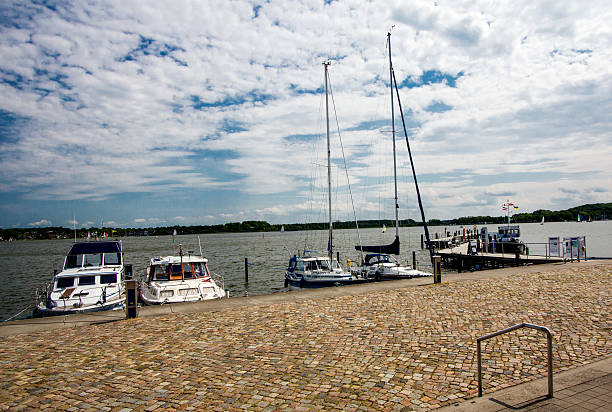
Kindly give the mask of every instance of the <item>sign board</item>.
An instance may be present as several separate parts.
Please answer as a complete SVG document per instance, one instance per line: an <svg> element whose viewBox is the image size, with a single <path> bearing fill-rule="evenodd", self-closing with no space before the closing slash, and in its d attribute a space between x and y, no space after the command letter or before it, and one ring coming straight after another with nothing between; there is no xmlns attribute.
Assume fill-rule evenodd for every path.
<svg viewBox="0 0 612 412"><path fill-rule="evenodd" d="M559 245L560 240L559 237L550 237L548 238L549 248L549 256L560 256L560 252Z"/></svg>
<svg viewBox="0 0 612 412"><path fill-rule="evenodd" d="M586 245L585 236L579 237L571 237L563 239L563 258L574 260L572 259L582 260L586 259Z"/></svg>

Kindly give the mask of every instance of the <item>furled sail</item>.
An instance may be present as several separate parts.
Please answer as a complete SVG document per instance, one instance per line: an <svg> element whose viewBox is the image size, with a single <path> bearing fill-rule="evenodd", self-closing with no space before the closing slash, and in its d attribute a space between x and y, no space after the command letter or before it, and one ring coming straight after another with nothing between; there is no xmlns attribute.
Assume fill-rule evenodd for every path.
<svg viewBox="0 0 612 412"><path fill-rule="evenodd" d="M355 246L356 250L370 253L391 254L395 255L399 255L400 251L400 241L398 236L396 236L394 241L390 244L386 245L368 246Z"/></svg>

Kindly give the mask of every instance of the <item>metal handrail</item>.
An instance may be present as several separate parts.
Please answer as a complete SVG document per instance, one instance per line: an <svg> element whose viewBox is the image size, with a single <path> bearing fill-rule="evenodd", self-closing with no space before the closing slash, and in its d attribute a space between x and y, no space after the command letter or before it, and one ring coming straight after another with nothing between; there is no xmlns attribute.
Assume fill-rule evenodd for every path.
<svg viewBox="0 0 612 412"><path fill-rule="evenodd" d="M553 370L552 347L552 334L548 328L527 323L521 323L511 327L477 338L477 348L478 370L478 396L482 398L482 368L481 345L482 341L525 327L545 332L547 336L548 350L548 398L553 398Z"/></svg>

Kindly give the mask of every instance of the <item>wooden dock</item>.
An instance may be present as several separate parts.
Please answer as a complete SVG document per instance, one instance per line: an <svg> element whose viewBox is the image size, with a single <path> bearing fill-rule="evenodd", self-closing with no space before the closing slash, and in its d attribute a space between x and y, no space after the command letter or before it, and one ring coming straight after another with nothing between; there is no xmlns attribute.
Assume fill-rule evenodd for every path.
<svg viewBox="0 0 612 412"><path fill-rule="evenodd" d="M486 253L479 250L476 254L468 253L468 243L466 242L455 247L436 250L436 254L441 256L444 267L455 269L460 272L465 271L488 269L510 266L518 266L530 264L559 263L564 261L563 257L502 253Z"/></svg>

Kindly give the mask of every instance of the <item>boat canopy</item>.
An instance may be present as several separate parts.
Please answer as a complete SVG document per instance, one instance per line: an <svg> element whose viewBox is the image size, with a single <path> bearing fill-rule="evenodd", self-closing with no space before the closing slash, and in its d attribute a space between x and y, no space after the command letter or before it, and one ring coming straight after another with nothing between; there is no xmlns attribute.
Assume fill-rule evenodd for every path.
<svg viewBox="0 0 612 412"><path fill-rule="evenodd" d="M94 254L97 253L114 253L121 252L121 243L118 241L102 241L100 242L82 242L73 244L68 254L69 255Z"/></svg>
<svg viewBox="0 0 612 412"><path fill-rule="evenodd" d="M392 263L392 262L389 255L387 254L367 254L364 260L365 261L365 265L371 265L375 263Z"/></svg>
<svg viewBox="0 0 612 412"><path fill-rule="evenodd" d="M400 251L400 241L398 236L396 236L394 242L388 245L370 246L360 246L358 245L354 248L359 251L375 253L382 254L390 254L399 255Z"/></svg>

